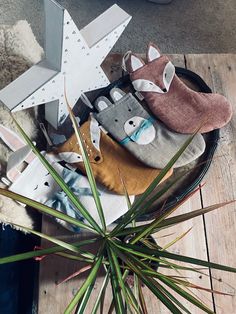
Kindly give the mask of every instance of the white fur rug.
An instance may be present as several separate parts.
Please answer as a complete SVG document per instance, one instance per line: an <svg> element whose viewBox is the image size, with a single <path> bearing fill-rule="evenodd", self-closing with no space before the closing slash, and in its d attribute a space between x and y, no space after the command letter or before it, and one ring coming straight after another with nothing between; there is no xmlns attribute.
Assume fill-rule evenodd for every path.
<svg viewBox="0 0 236 314"><path fill-rule="evenodd" d="M19 21L13 26L0 25L0 90L27 70L31 65L40 61L43 56L43 50L36 40L29 24L25 21ZM12 222L32 228L33 224L32 220L27 214L25 208L19 205L13 201L5 197L0 196L0 222ZM32 139L36 139L38 130L37 121L37 109L31 109L14 113L14 116L30 138ZM0 123L18 133L18 131L11 118L7 109L0 102ZM6 163L10 153L10 152L0 139L0 176L5 175ZM3 188L4 186L1 182L0 187Z"/></svg>
<svg viewBox="0 0 236 314"><path fill-rule="evenodd" d="M27 70L31 65L40 61L43 55L43 50L37 42L29 24L25 21L19 21L13 26L0 26L0 90ZM35 139L37 135L37 130L38 130L36 117L37 115L35 109L16 112L14 115L17 120L31 138ZM17 129L4 105L0 103L0 123L12 129L18 133ZM5 168L6 161L9 155L9 150L0 142L0 162L3 169Z"/></svg>

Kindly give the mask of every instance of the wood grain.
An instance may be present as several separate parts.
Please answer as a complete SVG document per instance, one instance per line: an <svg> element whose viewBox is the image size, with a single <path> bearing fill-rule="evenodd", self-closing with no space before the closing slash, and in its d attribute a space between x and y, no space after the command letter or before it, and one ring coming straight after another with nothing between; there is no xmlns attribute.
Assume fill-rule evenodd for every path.
<svg viewBox="0 0 236 314"><path fill-rule="evenodd" d="M189 234L170 248L172 252L207 260L208 254L211 261L235 266L236 243L235 239L235 227L236 217L234 204L227 208L194 219L158 233L155 237L160 245L164 245L192 227ZM202 205L207 206L211 204L235 198L236 173L236 152L234 135L236 124L235 116L221 134L221 144L207 177L207 184L202 191L197 193L176 211L175 215L200 208ZM58 314L62 313L72 297L81 285L87 273L82 274L77 278L72 280L65 284L57 285L59 281L82 267L81 263L68 261L56 256L43 259L40 263L39 305L38 314L54 313ZM235 87L236 77L236 55L179 55L171 55L170 57L175 65L189 68L202 76L213 90L226 95L232 102L236 104L236 91ZM213 305L211 293L195 290L194 293L213 310L216 304L216 313L230 314L235 312L236 304L235 297L215 296ZM211 271L211 275L215 278L212 283L214 289L234 292L236 275L215 271ZM72 234L59 227L49 217L43 217L42 232L69 240L73 239ZM121 56L117 55L111 66L111 57L104 62L103 67L111 81L119 78L121 74L120 62ZM148 313L169 313L148 289L144 288L148 309ZM206 276L195 273L182 272L183 276L188 276L189 281L207 288L211 288L211 281L207 270ZM94 288L92 301L98 292L104 276L101 272ZM188 307L191 313L196 314L203 312L181 299L184 305ZM111 297L111 287L107 291L104 314L105 314L109 306ZM85 312L90 313L94 302L91 302ZM163 269L161 271L170 274L174 273ZM46 246L46 242L42 240L42 246ZM88 235L80 235L81 239Z"/></svg>
<svg viewBox="0 0 236 314"><path fill-rule="evenodd" d="M236 198L235 192L236 190L236 147L235 138L236 118L234 114L230 124L221 130L221 140L213 163L208 174L205 185L202 192L203 204L205 206L224 201L232 200ZM226 207L205 215L205 222L209 255L210 261L225 264L235 267L236 247L236 216L235 203ZM236 90L235 86L236 78L236 55L229 54L225 55L187 55L186 58L187 67L201 75L208 83L215 93L216 92L225 95L232 104L235 114L236 96ZM231 294L235 294L236 275L234 274L212 270L211 273L214 278L212 283L214 289L226 292ZM215 309L216 313L228 314L236 312L236 296L224 296L214 295Z"/></svg>

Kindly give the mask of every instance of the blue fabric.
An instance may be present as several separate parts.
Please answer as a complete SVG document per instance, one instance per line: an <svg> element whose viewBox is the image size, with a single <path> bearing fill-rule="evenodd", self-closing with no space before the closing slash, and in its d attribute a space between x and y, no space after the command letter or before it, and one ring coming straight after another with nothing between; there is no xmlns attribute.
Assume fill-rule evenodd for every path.
<svg viewBox="0 0 236 314"><path fill-rule="evenodd" d="M126 137L122 140L120 142L121 145L126 145L129 141L133 141L136 142L140 137L143 132L151 126L154 124L152 123L154 120L151 116L150 118L143 121L140 126L136 131L134 131L132 135Z"/></svg>
<svg viewBox="0 0 236 314"><path fill-rule="evenodd" d="M70 216L79 220L84 220L83 216L80 213L71 203L68 198L68 197L64 191L59 191L53 195L53 197L46 202L46 205L55 209ZM90 188L86 187L79 187L79 182L78 182L81 176L81 175L76 172L74 172L65 168L64 168L62 173L62 177L67 185L68 185L73 193L77 196L92 196L92 193ZM80 228L76 226L72 226L73 231L75 232L79 232Z"/></svg>

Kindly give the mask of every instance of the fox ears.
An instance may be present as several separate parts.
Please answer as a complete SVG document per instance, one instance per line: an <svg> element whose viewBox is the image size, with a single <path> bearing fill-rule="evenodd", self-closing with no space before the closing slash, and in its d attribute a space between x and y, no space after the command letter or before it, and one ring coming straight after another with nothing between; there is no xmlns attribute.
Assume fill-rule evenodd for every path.
<svg viewBox="0 0 236 314"><path fill-rule="evenodd" d="M155 44L151 43L149 43L147 51L146 56L147 61L150 62L161 57L161 54L159 49Z"/></svg>
<svg viewBox="0 0 236 314"><path fill-rule="evenodd" d="M139 57L131 52L130 52L124 56L124 62L126 71L130 72L129 73L133 72L137 70L145 65L145 63L142 58ZM161 57L160 51L156 45L152 43L149 43L146 55L147 62L150 62Z"/></svg>

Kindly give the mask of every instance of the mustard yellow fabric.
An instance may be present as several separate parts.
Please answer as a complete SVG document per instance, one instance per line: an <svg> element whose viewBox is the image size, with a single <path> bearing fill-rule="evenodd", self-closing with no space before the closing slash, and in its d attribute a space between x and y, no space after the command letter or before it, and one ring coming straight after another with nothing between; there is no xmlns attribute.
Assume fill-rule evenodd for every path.
<svg viewBox="0 0 236 314"><path fill-rule="evenodd" d="M100 146L100 151L96 149L91 141L90 132L90 120L88 120L79 128L82 135L84 142L91 164L94 175L96 180L105 186L110 190L120 194L124 194L124 189L121 178L122 178L124 182L129 195L137 195L143 193L150 184L157 176L161 171L158 169L151 168L143 164L134 157L125 149L117 143L103 131L101 131ZM75 134L73 134L67 141L57 148L57 153L66 152L74 152L81 154L78 142ZM81 170L82 173L86 174L83 162L79 162L77 163L73 163L73 166ZM163 181L172 175L173 170L171 169L164 178Z"/></svg>

